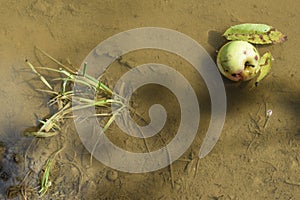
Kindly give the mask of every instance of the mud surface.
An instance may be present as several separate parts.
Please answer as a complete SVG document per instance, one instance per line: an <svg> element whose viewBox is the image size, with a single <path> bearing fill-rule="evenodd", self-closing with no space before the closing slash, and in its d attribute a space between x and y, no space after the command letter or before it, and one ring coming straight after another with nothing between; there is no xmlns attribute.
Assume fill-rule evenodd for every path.
<svg viewBox="0 0 300 200"><path fill-rule="evenodd" d="M52 1L42 0L2 1L0 9L0 53L1 57L0 70L1 83L0 94L1 115L0 150L0 199L37 199L41 175L47 160L58 149L65 147L56 157L50 176L51 184L48 191L42 199L217 199L300 199L300 91L299 46L300 38L299 1L288 0L284 1L239 1L185 1L181 0L137 1L106 0L96 1ZM146 50L130 53L122 58L122 62L115 62L106 75L108 85L113 86L121 74L128 70L125 65L135 66L149 62L164 63L181 72L191 84L198 98L201 111L200 129L193 143L180 159L168 167L151 173L133 174L115 171L95 160L90 161L90 154L83 146L74 127L72 120L66 121L61 134L48 139L36 139L23 136L23 132L26 128L37 125L37 121L50 113L47 104L48 96L34 90L44 87L23 61L28 58L36 65L42 64L57 67L38 53L35 47L41 48L62 62L68 59L78 67L90 51L100 42L113 35L129 29L148 26L170 28L186 34L202 45L214 60L216 56L215 51L221 47L225 41L220 34L229 26L246 22L270 24L288 35L288 41L282 44L258 47L259 52L271 51L275 59L270 75L255 89L250 91L242 84L236 84L224 79L226 89L228 110L225 125L220 139L211 153L206 157L198 162L197 155L210 119L210 102L207 89L202 79L185 60L162 51ZM176 133L180 120L180 113L177 102L169 91L156 85L151 85L139 89L133 99L135 108L148 120L148 108L155 103L161 103L169 113L168 120L161 134L165 141L171 140ZM123 148L137 152L146 151L142 141L124 135L114 124L107 133L111 140ZM264 130L259 132L265 121L265 113L269 108L274 112ZM150 140L150 149L157 149L165 144Z"/></svg>

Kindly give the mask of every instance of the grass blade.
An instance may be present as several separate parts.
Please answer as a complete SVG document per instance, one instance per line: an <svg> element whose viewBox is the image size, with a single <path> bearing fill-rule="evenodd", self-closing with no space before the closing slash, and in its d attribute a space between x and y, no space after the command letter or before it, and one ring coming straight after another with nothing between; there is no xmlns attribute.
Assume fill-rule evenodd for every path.
<svg viewBox="0 0 300 200"><path fill-rule="evenodd" d="M40 79L49 89L53 90L53 89L46 79L38 72L36 70L32 64L27 60L25 60L25 61L31 69Z"/></svg>
<svg viewBox="0 0 300 200"><path fill-rule="evenodd" d="M66 70L74 74L76 74L78 73L74 70L68 67L54 58L44 51L36 47L36 48L46 56L52 60L54 62L62 67Z"/></svg>
<svg viewBox="0 0 300 200"><path fill-rule="evenodd" d="M46 167L41 180L41 189L38 191L40 195L40 197L44 196L45 194L48 190L51 185L51 181L49 181L50 172L53 162L58 154L64 149L62 148L58 150L47 160Z"/></svg>

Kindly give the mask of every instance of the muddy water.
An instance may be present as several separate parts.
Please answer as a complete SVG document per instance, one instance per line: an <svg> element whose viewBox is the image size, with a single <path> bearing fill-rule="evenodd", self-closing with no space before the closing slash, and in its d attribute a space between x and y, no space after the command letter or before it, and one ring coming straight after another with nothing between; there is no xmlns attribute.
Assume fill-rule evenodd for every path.
<svg viewBox="0 0 300 200"><path fill-rule="evenodd" d="M299 2L290 0L283 1L249 1L241 3L235 0L229 1L175 1L171 0L153 1L122 1L118 0L88 1L29 1L2 1L0 9L1 25L0 38L1 54L0 73L1 78L0 99L1 109L0 156L1 160L0 175L0 196L3 200L10 186L9 196L16 199L24 197L36 200L42 168L51 154L64 145L64 151L59 155L51 173L51 186L44 199L151 199L300 199L300 128L299 123L300 100L299 49L298 45L300 41ZM94 160L90 164L90 156L81 143L71 121L66 123L61 134L55 137L41 140L22 136L24 129L37 124L37 120L48 114L47 97L34 89L43 87L39 80L28 69L24 62L25 57L37 65L41 63L56 67L36 51L35 46L44 49L54 57L64 62L67 58L75 65L79 66L88 53L100 42L117 33L134 28L148 26L162 27L177 30L191 37L203 46L214 59L215 51L224 44L224 39L219 36L228 26L245 22L266 23L274 26L288 35L288 41L283 44L258 48L259 52L271 51L275 59L271 74L262 82L258 88L249 92L243 85L238 85L224 79L226 89L228 110L225 124L220 140L210 154L199 162L198 167L195 174L195 160L210 118L207 90L200 76L193 72L188 64L177 62L175 57L158 52L128 54L124 58L135 64L141 64L152 60L170 65L184 74L192 84L200 100L201 116L200 128L193 144L181 158L172 165L172 170L167 167L155 172L140 174L132 174L115 171ZM160 100L170 110L179 103L170 100L172 95L160 88L150 86L141 89L136 98L136 106L141 110L147 110L151 104ZM178 111L172 111L170 122L164 131L167 139L177 130L179 118ZM110 137L120 146L135 150L143 150L140 145L133 147L135 142L120 135ZM257 134L257 125L262 127L267 109L272 109L273 113L265 130ZM112 71L107 74L109 81L113 83L120 72ZM110 133L120 134L116 126L112 126ZM160 91L161 97L154 92L150 95L149 91Z"/></svg>

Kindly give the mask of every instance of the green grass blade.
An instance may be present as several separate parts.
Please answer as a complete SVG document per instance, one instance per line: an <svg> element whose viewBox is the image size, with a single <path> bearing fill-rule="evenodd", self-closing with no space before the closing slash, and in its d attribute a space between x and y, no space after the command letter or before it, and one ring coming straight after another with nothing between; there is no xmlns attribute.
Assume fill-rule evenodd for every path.
<svg viewBox="0 0 300 200"><path fill-rule="evenodd" d="M56 157L63 149L64 148L62 148L58 150L54 153L52 155L47 161L45 170L42 176L40 190L38 191L40 195L40 197L44 196L48 190L51 185L51 182L49 181L50 173L51 168Z"/></svg>

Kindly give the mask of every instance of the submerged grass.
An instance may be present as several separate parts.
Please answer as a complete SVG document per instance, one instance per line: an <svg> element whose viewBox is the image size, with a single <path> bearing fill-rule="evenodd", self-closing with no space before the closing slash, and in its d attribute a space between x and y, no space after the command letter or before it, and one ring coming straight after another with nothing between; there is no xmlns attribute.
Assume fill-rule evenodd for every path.
<svg viewBox="0 0 300 200"><path fill-rule="evenodd" d="M87 63L84 64L83 73L79 73L78 71L74 70L72 66L67 66L58 61L42 50L38 49L46 56L60 66L56 69L47 67L36 67L27 59L26 62L30 69L35 73L48 89L37 89L37 90L53 96L47 104L56 110L50 117L43 120L39 120L40 124L37 130L33 131L26 131L24 135L42 138L55 136L59 133L63 124L65 118L75 117L72 115L72 111L94 107L98 108L111 106L113 104L122 108L126 107L122 100L122 96L117 99L112 99L112 95L118 97L108 86L86 73L87 67ZM55 91L54 88L38 70L44 70L50 72L56 72L58 76L52 80L61 83L61 87L59 91ZM72 83L78 85L93 91L95 95L94 99L89 98L88 94L86 98L84 95L76 96ZM104 127L104 131L109 127L112 122L111 119L114 119L112 113L108 112L100 112L92 117L110 117ZM77 102L79 103L73 106L73 102Z"/></svg>

